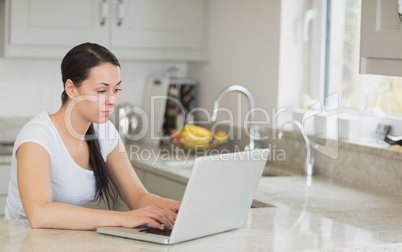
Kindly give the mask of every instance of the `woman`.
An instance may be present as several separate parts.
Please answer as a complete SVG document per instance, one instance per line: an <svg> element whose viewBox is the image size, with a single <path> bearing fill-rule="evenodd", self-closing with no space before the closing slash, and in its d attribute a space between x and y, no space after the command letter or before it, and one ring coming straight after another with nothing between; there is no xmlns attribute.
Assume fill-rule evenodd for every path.
<svg viewBox="0 0 402 252"><path fill-rule="evenodd" d="M100 226L116 226L133 227L146 224L150 224L160 229L173 227L180 203L147 192L134 171L124 150L124 146L115 128L108 119L116 105L121 85L119 62L111 52L97 44L86 43L77 46L70 50L63 59L61 66L64 89L62 96L62 105L59 111L51 115L47 112L40 113L24 126L15 142L12 161L12 174L6 208L6 219L27 218L33 228L57 228L90 230ZM89 209L80 206L98 198L105 200L109 206L115 203L119 195L131 210L127 212Z"/></svg>

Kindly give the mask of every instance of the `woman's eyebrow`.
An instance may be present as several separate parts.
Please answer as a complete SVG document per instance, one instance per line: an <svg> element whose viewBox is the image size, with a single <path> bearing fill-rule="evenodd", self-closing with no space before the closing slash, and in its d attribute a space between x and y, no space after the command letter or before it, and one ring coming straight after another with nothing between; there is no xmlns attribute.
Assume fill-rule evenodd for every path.
<svg viewBox="0 0 402 252"><path fill-rule="evenodd" d="M98 83L97 85L101 85L110 86L108 83L100 82L102 83ZM118 82L115 86L116 86L122 83L122 80Z"/></svg>

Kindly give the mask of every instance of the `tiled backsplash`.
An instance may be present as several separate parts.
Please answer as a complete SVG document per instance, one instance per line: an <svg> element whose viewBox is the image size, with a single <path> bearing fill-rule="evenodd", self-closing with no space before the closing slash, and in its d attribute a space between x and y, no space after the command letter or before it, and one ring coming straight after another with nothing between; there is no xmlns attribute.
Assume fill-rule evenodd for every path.
<svg viewBox="0 0 402 252"><path fill-rule="evenodd" d="M342 181L353 186L364 188L380 193L396 195L402 196L402 151L394 150L378 147L374 147L338 140L327 140L309 136L309 139L322 146L316 149L311 148L314 161L314 170L316 174L320 174L334 179ZM279 141L268 132L264 132L272 137L259 143L261 147L267 147L271 148L271 164L282 167L296 172L302 174L306 155L305 145L304 140L299 132L286 131L281 141Z"/></svg>

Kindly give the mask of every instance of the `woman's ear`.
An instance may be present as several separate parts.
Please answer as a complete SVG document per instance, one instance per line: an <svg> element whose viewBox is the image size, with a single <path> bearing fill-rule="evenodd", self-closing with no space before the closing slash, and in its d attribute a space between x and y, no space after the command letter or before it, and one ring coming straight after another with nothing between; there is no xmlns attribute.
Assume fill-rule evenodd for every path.
<svg viewBox="0 0 402 252"><path fill-rule="evenodd" d="M70 79L68 79L65 84L65 91L67 95L71 100L75 98L76 97L75 86L72 80Z"/></svg>

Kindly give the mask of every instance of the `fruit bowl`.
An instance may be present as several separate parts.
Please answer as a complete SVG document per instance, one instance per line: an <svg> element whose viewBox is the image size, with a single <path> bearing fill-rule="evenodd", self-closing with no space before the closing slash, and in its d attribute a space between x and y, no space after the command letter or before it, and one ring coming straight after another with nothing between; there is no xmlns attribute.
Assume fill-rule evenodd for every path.
<svg viewBox="0 0 402 252"><path fill-rule="evenodd" d="M218 131L214 134L209 130L205 128L193 124L185 125L181 131L177 131L173 133L171 138L172 142L178 145L187 150L194 151L200 151L217 147L224 144L228 141L228 135L223 131Z"/></svg>

